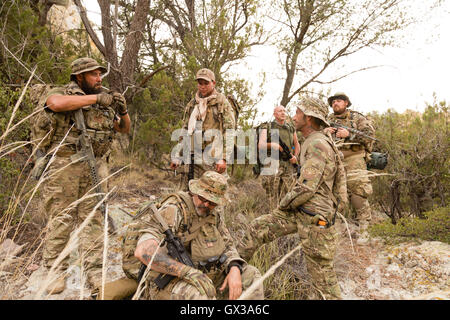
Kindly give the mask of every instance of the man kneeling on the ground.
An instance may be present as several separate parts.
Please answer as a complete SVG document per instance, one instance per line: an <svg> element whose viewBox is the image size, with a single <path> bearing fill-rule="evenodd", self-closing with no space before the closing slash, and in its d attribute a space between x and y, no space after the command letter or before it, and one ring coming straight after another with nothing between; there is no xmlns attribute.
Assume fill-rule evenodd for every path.
<svg viewBox="0 0 450 320"><path fill-rule="evenodd" d="M189 300L198 299L213 299L218 298L234 300L255 281L261 278L259 271L254 267L249 265L239 256L223 218L216 207L224 204L227 185L227 178L216 172L207 171L198 179L189 181L189 193L180 192L164 201L158 211L160 215L174 234L180 237L196 268L184 264L169 256L165 247L158 248L160 243L164 238L164 228L154 215L148 215L149 219L144 223L135 252L135 257L147 266L151 261L149 278L154 279L160 274L176 276L162 289L156 289L156 293L151 299ZM262 283L253 293L249 299L264 299Z"/></svg>

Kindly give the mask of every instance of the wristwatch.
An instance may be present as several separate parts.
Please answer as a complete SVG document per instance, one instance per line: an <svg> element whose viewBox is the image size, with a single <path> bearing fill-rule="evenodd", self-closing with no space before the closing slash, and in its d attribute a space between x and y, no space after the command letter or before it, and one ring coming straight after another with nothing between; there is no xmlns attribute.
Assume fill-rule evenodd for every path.
<svg viewBox="0 0 450 320"><path fill-rule="evenodd" d="M243 273L243 269L241 263L238 261L231 261L228 265L227 270L227 274L228 274L231 268L231 267L235 266L238 267L239 270L241 274Z"/></svg>

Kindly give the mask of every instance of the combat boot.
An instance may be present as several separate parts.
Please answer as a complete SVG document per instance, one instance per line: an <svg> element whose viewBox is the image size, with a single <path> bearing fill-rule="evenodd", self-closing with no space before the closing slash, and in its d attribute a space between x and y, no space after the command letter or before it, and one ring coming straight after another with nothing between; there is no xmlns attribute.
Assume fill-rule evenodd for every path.
<svg viewBox="0 0 450 320"><path fill-rule="evenodd" d="M65 275L59 275L58 277L49 284L46 290L47 294L58 294L64 291L65 287Z"/></svg>

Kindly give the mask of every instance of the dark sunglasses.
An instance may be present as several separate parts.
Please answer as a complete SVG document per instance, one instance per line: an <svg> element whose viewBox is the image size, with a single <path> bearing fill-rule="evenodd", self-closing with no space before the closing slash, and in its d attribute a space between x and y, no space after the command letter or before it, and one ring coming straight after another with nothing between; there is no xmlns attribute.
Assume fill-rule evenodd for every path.
<svg viewBox="0 0 450 320"><path fill-rule="evenodd" d="M197 195L200 201L204 202L202 203L206 203L206 202L210 204L212 206L217 206L217 204L216 203L204 198L205 197L203 197L199 195Z"/></svg>

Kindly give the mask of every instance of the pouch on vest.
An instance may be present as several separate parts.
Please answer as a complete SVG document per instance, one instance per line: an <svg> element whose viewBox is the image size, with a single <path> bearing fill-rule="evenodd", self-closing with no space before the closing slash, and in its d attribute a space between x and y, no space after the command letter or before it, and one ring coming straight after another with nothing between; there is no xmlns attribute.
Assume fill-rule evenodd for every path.
<svg viewBox="0 0 450 320"><path fill-rule="evenodd" d="M191 242L191 257L195 264L199 264L201 262L205 262L211 259L219 258L224 252L226 248L223 238L217 228L216 223L212 221L203 225L200 229L197 235Z"/></svg>

